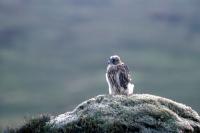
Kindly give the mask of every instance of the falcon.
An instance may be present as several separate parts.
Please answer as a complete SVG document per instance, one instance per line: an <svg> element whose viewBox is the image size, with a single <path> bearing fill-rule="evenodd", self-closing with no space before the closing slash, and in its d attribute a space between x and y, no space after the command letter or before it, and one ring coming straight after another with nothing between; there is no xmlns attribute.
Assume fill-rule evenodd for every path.
<svg viewBox="0 0 200 133"><path fill-rule="evenodd" d="M109 94L112 95L129 95L133 94L134 84L131 83L131 79L129 70L127 66L123 63L118 55L112 55L108 60L108 64L106 74L106 80L108 84L109 90Z"/></svg>

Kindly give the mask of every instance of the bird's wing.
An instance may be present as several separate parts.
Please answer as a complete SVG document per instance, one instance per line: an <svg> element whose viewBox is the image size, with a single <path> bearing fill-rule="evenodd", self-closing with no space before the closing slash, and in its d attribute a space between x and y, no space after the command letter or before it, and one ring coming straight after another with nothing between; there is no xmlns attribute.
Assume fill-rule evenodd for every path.
<svg viewBox="0 0 200 133"><path fill-rule="evenodd" d="M118 66L119 78L120 86L124 88L125 89L127 89L128 83L129 83L131 79L130 80L129 70L127 66L123 64Z"/></svg>
<svg viewBox="0 0 200 133"><path fill-rule="evenodd" d="M129 81L133 80L131 78L131 76L128 66L123 64L127 72Z"/></svg>

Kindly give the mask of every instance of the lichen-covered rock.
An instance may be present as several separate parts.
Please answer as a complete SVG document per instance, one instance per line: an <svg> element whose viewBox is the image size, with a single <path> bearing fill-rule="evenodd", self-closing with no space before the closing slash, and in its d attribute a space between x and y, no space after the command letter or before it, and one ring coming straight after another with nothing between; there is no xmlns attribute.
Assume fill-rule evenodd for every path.
<svg viewBox="0 0 200 133"><path fill-rule="evenodd" d="M118 95L114 96L108 95L100 95L84 102L75 108L72 112L68 112L60 115L56 117L42 117L31 121L24 125L20 128L15 130L11 130L9 131L22 133L27 131L35 133L45 133L43 132L52 133L71 133L84 132L89 133L93 132L98 133L123 132L156 133L160 132L165 133L171 132L176 133L194 132L199 133L200 131L200 118L198 114L188 106L178 103L168 99L156 96L145 94L135 94L131 96Z"/></svg>
<svg viewBox="0 0 200 133"><path fill-rule="evenodd" d="M77 107L71 112L66 113L58 116L50 120L48 124L58 131L63 132L156 132L200 132L200 118L198 114L189 107L184 105L165 98L160 97L146 94L135 94L131 96L115 95L117 96L105 95L100 95L94 98L88 100L84 102Z"/></svg>

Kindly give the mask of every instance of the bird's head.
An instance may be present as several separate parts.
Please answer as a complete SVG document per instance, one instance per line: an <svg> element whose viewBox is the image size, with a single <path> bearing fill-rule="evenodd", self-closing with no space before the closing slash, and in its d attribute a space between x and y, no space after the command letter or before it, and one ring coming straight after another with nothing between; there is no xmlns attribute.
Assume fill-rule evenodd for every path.
<svg viewBox="0 0 200 133"><path fill-rule="evenodd" d="M115 55L111 56L108 60L108 64L113 65L117 65L121 63L121 60L119 56L118 55Z"/></svg>

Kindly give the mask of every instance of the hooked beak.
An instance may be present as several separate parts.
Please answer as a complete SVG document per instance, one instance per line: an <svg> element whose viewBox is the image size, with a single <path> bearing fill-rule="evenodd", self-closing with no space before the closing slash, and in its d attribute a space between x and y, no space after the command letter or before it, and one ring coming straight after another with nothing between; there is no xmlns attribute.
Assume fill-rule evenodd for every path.
<svg viewBox="0 0 200 133"><path fill-rule="evenodd" d="M109 65L111 62L109 58L107 61L107 65Z"/></svg>

